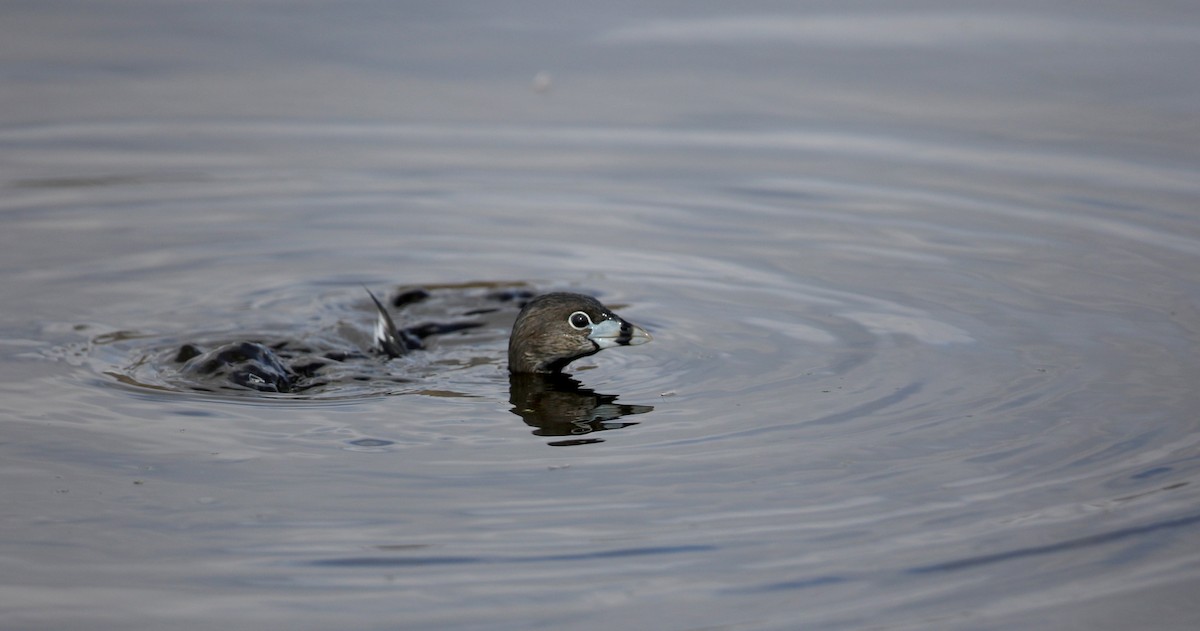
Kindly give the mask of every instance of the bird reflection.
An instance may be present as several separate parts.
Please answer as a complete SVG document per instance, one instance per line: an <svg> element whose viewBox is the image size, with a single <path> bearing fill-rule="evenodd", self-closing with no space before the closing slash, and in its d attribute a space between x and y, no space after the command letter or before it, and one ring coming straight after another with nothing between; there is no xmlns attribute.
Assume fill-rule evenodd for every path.
<svg viewBox="0 0 1200 631"><path fill-rule="evenodd" d="M651 412L654 406L615 403L618 395L599 394L592 390L581 386L580 382L563 374L527 374L510 374L510 402L514 407L510 410L534 429L533 434L539 436L560 436L572 438L548 443L554 447L604 442L590 435L601 431L618 429L638 423L617 421L623 416Z"/></svg>

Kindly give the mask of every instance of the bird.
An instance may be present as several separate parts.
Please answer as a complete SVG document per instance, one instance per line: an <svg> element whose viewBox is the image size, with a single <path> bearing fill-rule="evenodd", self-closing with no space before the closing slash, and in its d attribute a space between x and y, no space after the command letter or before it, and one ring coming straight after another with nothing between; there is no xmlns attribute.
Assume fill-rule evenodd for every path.
<svg viewBox="0 0 1200 631"><path fill-rule="evenodd" d="M645 329L627 322L593 297L578 293L552 292L533 297L520 310L513 325L508 344L508 371L513 374L561 374L566 366L577 359L592 355L606 348L645 344L653 339ZM412 345L404 341L409 336L405 330L398 329L379 300L367 290L379 313L374 333L376 349L393 358L405 354Z"/></svg>
<svg viewBox="0 0 1200 631"><path fill-rule="evenodd" d="M331 383L321 370L329 364L344 364L378 354L391 359L425 347L424 338L485 326L483 321L455 319L444 322L429 322L398 329L381 300L365 288L377 312L372 345L369 349L326 348L314 346L284 337L223 342L210 351L195 343L184 344L173 357L180 374L193 381L196 390L229 389L279 393L299 393ZM513 377L564 379L563 370L572 362L610 347L639 345L652 340L647 330L626 321L593 297L578 293L556 292L536 296L524 291L495 292L488 297L501 303L526 301L514 321L508 344L508 369ZM410 290L389 301L398 307L430 297L425 290ZM552 385L564 389L558 381L522 391L542 392ZM479 308L460 315L476 315L500 310L495 308ZM596 399L595 407L612 401Z"/></svg>
<svg viewBox="0 0 1200 631"><path fill-rule="evenodd" d="M520 311L514 323L508 345L508 370L514 374L536 373L545 374L560 374L567 365L580 358L592 355L606 348L645 344L653 339L647 331L624 320L594 298L583 294L564 292L553 292L534 297Z"/></svg>

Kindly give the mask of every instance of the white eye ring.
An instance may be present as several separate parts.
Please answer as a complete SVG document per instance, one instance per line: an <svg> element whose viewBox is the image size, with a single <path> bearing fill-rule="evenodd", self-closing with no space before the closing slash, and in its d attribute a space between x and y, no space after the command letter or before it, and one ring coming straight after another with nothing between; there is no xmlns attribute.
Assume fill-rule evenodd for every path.
<svg viewBox="0 0 1200 631"><path fill-rule="evenodd" d="M577 311L568 316L568 324L573 328L577 330L583 330L593 326L593 324L589 316L585 313L581 311Z"/></svg>

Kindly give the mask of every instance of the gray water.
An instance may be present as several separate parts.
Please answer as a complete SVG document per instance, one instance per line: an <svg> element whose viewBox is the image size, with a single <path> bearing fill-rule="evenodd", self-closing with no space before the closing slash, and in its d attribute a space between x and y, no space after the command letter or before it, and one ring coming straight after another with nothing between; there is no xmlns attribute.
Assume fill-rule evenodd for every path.
<svg viewBox="0 0 1200 631"><path fill-rule="evenodd" d="M1200 72L1200 13L1192 2L836 3L283 3L11 2L0 8L0 613L3 629L1015 629L1194 629L1200 619ZM269 336L354 347L373 324L364 286L387 296L417 285L445 294L403 318L431 318L498 288L589 292L655 335L652 344L606 351L572 365L581 386L629 408L576 431L550 432L515 413L503 355L510 308L487 315L485 326L397 360L368 359L315 392L292 395L197 391L167 359L181 344Z"/></svg>

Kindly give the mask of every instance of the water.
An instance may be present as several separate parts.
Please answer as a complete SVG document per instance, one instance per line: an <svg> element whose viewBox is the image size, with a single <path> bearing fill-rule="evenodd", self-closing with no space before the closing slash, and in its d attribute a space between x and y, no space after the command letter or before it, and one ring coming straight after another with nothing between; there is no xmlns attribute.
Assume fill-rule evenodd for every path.
<svg viewBox="0 0 1200 631"><path fill-rule="evenodd" d="M1200 28L1188 3L875 4L602 6L349 3L191 5L135 3L19 3L4 8L0 101L0 392L0 610L5 628L520 629L1194 628L1199 621L1200 463L1200 227L1197 164ZM574 364L575 403L609 412L586 423L548 425L514 412L530 395L511 384L503 364L509 307L485 316L485 325L393 362L361 360L318 391L288 395L196 391L166 359L181 343L265 336L356 347L373 324L363 285L384 294L419 284L444 293L410 317L435 318L497 288L590 292L654 334L653 344L609 350Z"/></svg>

